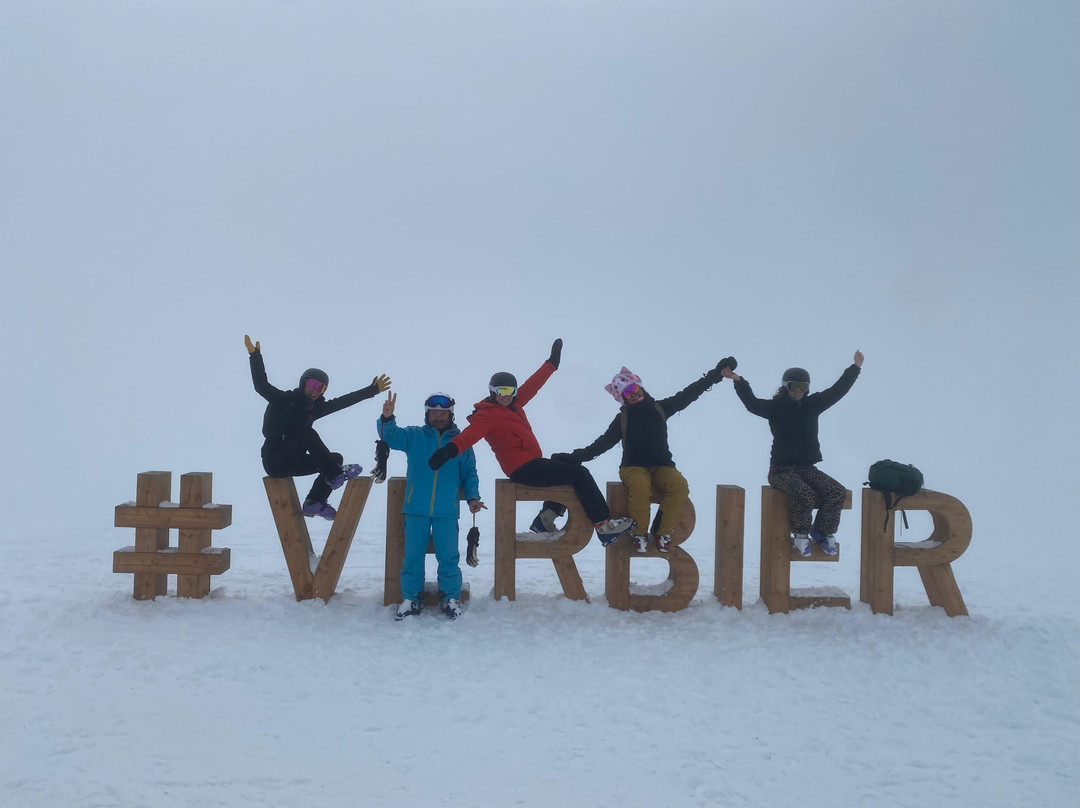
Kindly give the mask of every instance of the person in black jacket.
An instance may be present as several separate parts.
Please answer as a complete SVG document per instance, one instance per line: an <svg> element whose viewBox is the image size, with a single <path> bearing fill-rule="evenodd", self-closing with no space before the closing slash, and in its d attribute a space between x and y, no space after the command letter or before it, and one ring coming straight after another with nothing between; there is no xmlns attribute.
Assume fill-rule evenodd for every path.
<svg viewBox="0 0 1080 808"><path fill-rule="evenodd" d="M343 463L343 456L328 449L312 426L315 420L372 397L388 389L391 383L385 374L375 377L371 385L328 401L323 396L328 386L328 375L318 368L310 368L303 373L296 388L286 392L268 383L259 341L253 344L249 336L245 334L245 345L249 353L251 375L255 389L268 403L264 415L262 432L265 439L261 452L264 469L269 476L277 478L318 474L303 505L303 515L309 517L319 516L331 520L336 516L336 510L327 503L328 494L362 472L360 465Z"/></svg>
<svg viewBox="0 0 1080 808"><path fill-rule="evenodd" d="M640 378L624 367L605 388L620 405L620 410L604 433L588 446L569 453L554 453L551 459L579 463L594 459L622 440L623 452L619 474L628 491L629 516L640 527L632 533L635 549L642 554L648 550L648 527L652 492L654 488L660 493L659 520L654 532L655 545L660 552L669 552L672 532L689 494L688 484L676 467L668 442L667 420L694 402L709 388L724 378L722 371L738 366L734 357L726 357L714 368L673 396L657 401L644 389ZM543 513L537 518L544 522L553 522L557 513Z"/></svg>
<svg viewBox="0 0 1080 808"><path fill-rule="evenodd" d="M793 545L802 556L809 557L811 541L819 543L828 555L834 555L839 551L835 539L845 496L844 486L814 466L822 460L818 437L818 416L839 401L850 389L859 375L865 357L857 349L853 362L834 385L823 391L809 394L810 374L802 368L790 368L783 374L782 385L771 400L757 399L746 379L726 369L722 375L733 380L736 393L748 411L768 420L773 437L768 481L771 486L789 494L791 499L791 526ZM816 518L811 523L812 509L820 502Z"/></svg>

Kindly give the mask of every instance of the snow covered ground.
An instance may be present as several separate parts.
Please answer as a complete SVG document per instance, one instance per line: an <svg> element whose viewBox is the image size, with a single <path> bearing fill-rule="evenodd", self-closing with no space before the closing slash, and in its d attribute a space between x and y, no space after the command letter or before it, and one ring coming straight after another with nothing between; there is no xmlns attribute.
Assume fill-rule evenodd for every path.
<svg viewBox="0 0 1080 808"><path fill-rule="evenodd" d="M228 0L3 0L0 4L0 342L7 391L0 399L0 805L4 808L156 808L160 806L699 806L1073 808L1080 804L1077 495L1080 485L1077 223L1080 213L1077 2L736 3L711 0ZM953 567L971 617L952 619L928 605L915 570L897 571L895 616L873 616L859 601L859 497L842 521L840 563L797 565L793 586L841 586L855 607L769 616L757 599L758 490L765 479L770 434L722 382L670 423L670 445L697 504L698 528L686 544L702 574L697 598L679 614L623 614L604 605L602 550L593 543L576 557L592 603L567 602L548 561L520 563L516 602L493 601L490 511L465 617L451 625L434 614L400 625L382 605L383 494L374 492L332 602L295 602L260 479L262 400L252 391L243 334L261 342L271 383L286 388L313 364L329 373L331 398L390 374L403 423L419 423L423 398L438 389L456 396L460 423L497 370L528 376L563 337L563 365L528 409L545 454L588 445L615 414L603 386L625 364L658 396L671 395L731 354L760 397L772 393L787 366L805 366L821 390L862 350L867 360L853 391L821 419L822 469L857 490L871 462L886 457L920 466L929 488L957 496L972 512L974 540ZM214 501L234 505L233 525L214 537L233 557L209 599L133 602L131 576L111 573L112 551L133 543L132 530L112 528L113 506L132 499L139 471L214 472ZM723 609L712 599L712 485L746 488L745 609ZM370 400L318 423L330 447L370 467L379 403ZM491 505L498 468L485 446L476 451L482 493ZM635 559L631 574L643 588L665 580L664 562ZM617 480L617 450L588 464L598 481ZM929 534L917 517L906 540Z"/></svg>
<svg viewBox="0 0 1080 808"><path fill-rule="evenodd" d="M217 578L209 599L133 601L130 576L109 573L111 551L130 542L130 530L113 529L79 537L49 534L7 548L5 566L19 581L0 595L3 679L0 804L14 806L341 805L572 806L1071 806L1078 800L1078 629L1073 598L1018 601L1000 559L980 566L964 556L953 565L972 616L952 619L927 604L914 569L898 570L895 616L874 616L858 599L857 519L846 513L841 564L795 566L795 585L839 585L853 595L854 609L822 609L770 616L757 598L756 548L748 546L744 610L723 609L712 596L712 542L696 533L686 544L703 573L698 595L686 610L674 614L618 612L604 604L602 551L594 542L576 557L592 603L567 601L549 561L520 561L517 601L493 601L490 529L485 529L479 568L464 570L474 596L463 618L453 623L431 612L399 625L381 602L383 527L375 488L333 600L295 602L268 508L215 535L215 544L232 547L233 569ZM664 561L633 560L632 579L646 586L667 576ZM313 524L316 548L326 532Z"/></svg>

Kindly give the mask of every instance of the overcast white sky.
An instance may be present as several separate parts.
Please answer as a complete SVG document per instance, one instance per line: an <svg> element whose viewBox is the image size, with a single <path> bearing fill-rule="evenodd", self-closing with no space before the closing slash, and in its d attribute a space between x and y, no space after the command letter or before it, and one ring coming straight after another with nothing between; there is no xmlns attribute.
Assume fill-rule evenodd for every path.
<svg viewBox="0 0 1080 808"><path fill-rule="evenodd" d="M421 398L437 388L453 393L464 416L496 369L529 375L558 335L566 341L563 367L528 411L546 452L569 450L598 436L615 411L602 386L626 363L657 396L670 394L731 353L760 396L772 393L785 366L805 365L819 388L836 379L858 347L867 355L863 378L823 422L824 469L857 489L870 462L888 455L923 467L929 487L954 493L970 505L979 541L1067 548L1075 572L1078 360L1078 8L1074 2L748 3L718 2L4 2L0 6L0 258L5 368L15 391L0 404L5 430L1 501L11 519L108 526L114 505L133 496L136 472L152 468L215 471L215 499L234 504L236 521L265 508L258 457L262 403L250 387L243 334L261 340L271 381L287 387L311 364L329 371L332 395L366 385L378 371L392 375L403 421L419 421ZM744 411L725 382L671 424L672 449L697 498L701 530L712 532L711 485L733 482L750 491L749 519L767 467L768 429ZM322 423L324 436L350 459L370 466L377 402L367 402ZM497 467L483 446L477 451L488 499ZM615 479L616 451L591 465L598 479Z"/></svg>

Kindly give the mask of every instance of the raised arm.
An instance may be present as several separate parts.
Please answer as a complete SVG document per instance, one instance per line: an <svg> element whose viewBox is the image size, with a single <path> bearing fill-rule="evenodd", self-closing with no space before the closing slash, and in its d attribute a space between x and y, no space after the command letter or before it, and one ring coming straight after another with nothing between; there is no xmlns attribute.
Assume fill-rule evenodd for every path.
<svg viewBox="0 0 1080 808"><path fill-rule="evenodd" d="M523 407L538 393L540 389L557 369L561 360L562 340L557 338L552 345L550 356L541 367L528 378L524 383L519 386L514 403L517 407Z"/></svg>
<svg viewBox="0 0 1080 808"><path fill-rule="evenodd" d="M259 341L253 344L249 336L245 334L245 345L249 353L249 365L254 388L259 395L270 402L288 394L284 391L280 390L268 382Z"/></svg>
<svg viewBox="0 0 1080 808"><path fill-rule="evenodd" d="M668 418L684 409L696 400L707 390L717 383L721 382L725 377L723 373L724 369L733 370L737 365L737 360L733 357L725 357L712 369L680 391L674 395L657 402Z"/></svg>
<svg viewBox="0 0 1080 808"><path fill-rule="evenodd" d="M387 443L391 448L408 452L411 433L410 428L402 428L397 425L395 414L396 396L393 392L388 392L387 397L382 406L382 413L376 422L376 426L379 438Z"/></svg>
<svg viewBox="0 0 1080 808"><path fill-rule="evenodd" d="M334 413L386 391L390 388L391 380L384 374L375 377L370 385L339 397L325 401L319 412L313 416L319 418Z"/></svg>
<svg viewBox="0 0 1080 808"><path fill-rule="evenodd" d="M737 374L729 367L722 370L720 375L733 380L736 393L748 411L763 418L768 418L772 406L770 401L759 399L755 397L749 383L744 378Z"/></svg>
<svg viewBox="0 0 1080 808"><path fill-rule="evenodd" d="M863 354L857 350L854 356L853 363L848 367L837 381L830 387L808 398L819 412L829 408L839 401L850 390L860 373L864 358Z"/></svg>

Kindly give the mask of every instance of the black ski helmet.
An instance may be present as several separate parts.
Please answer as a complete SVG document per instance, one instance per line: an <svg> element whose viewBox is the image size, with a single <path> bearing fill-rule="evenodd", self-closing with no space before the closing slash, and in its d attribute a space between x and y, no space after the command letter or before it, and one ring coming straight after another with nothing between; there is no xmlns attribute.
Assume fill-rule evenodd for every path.
<svg viewBox="0 0 1080 808"><path fill-rule="evenodd" d="M299 386L301 389L305 387L308 380L313 379L320 381L323 385L328 386L329 381L328 376L323 370L316 368L310 368L304 371L300 379Z"/></svg>
<svg viewBox="0 0 1080 808"><path fill-rule="evenodd" d="M496 372L491 378L489 382L489 389L493 394L496 387L507 386L517 388L518 384L515 376L508 372Z"/></svg>
<svg viewBox="0 0 1080 808"><path fill-rule="evenodd" d="M810 381L810 375L805 369L797 367L792 367L785 371L782 378L782 382L785 386L789 381L803 382L809 385Z"/></svg>

